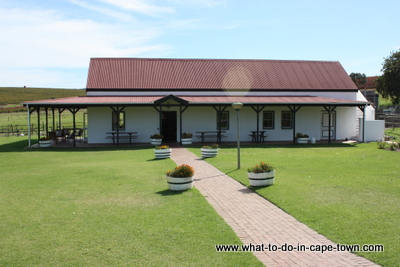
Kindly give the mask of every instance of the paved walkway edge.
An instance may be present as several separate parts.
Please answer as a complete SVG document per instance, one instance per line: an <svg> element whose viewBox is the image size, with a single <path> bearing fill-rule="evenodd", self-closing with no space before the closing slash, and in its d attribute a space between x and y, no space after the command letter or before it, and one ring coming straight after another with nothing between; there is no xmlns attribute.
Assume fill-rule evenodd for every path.
<svg viewBox="0 0 400 267"><path fill-rule="evenodd" d="M189 164L195 168L194 185L214 208L217 212L232 228L244 244L262 245L266 246L271 245L281 246L285 244L294 246L303 245L307 247L311 245L332 245L336 247L336 244L316 232L253 191L223 173L208 163L182 147L173 148L172 159L178 164ZM302 252L296 251L277 251L273 252L265 250L263 251L253 252L259 260L269 267L278 266L379 266L373 262L349 252L342 252L334 251L326 253L306 251Z"/></svg>

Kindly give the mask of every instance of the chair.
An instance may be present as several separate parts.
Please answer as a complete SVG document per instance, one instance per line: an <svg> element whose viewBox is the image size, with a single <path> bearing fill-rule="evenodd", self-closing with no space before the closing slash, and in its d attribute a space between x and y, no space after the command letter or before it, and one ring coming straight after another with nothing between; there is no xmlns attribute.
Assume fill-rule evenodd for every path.
<svg viewBox="0 0 400 267"><path fill-rule="evenodd" d="M64 130L59 129L59 130L54 131L56 132L56 144L58 141L58 139L61 139L65 141L63 142L66 142L66 138L65 140L66 135L65 136Z"/></svg>
<svg viewBox="0 0 400 267"><path fill-rule="evenodd" d="M70 130L67 136L65 137L68 139L75 139L73 138L77 139L77 137L81 139L83 139L83 129L77 129L74 131L75 130Z"/></svg>
<svg viewBox="0 0 400 267"><path fill-rule="evenodd" d="M83 140L83 129L79 129L75 131L75 137L77 137L81 140Z"/></svg>

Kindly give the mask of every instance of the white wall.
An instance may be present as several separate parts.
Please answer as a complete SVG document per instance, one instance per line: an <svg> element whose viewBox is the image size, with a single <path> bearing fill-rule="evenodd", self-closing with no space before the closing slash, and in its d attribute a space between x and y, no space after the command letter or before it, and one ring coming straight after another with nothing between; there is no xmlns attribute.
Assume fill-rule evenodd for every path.
<svg viewBox="0 0 400 267"><path fill-rule="evenodd" d="M159 112L152 107L125 107L126 128L125 131L133 131L138 132L138 138L133 142L144 143L148 143L152 134L159 132ZM195 136L198 131L217 131L217 113L215 109L211 107L189 107L182 115L182 132L192 132ZM106 133L112 131L111 119L112 109L108 107L88 107L88 143L112 143L112 139L106 139L107 135ZM293 129L281 129L281 112L289 109L283 106L266 107L260 114L259 119L259 129L268 131L266 141L279 141L292 140L293 136ZM304 133L319 140L321 139L321 128L322 112L325 111L322 107L302 107L296 114L296 124L295 133L299 132ZM336 110L336 139L341 139L350 138L356 134L356 125L355 116L357 107L338 107ZM256 117L256 113L250 106L244 106L240 112L240 129L241 141L251 141L250 130L257 130ZM225 141L236 141L237 123L237 113L232 107L228 107L225 111L229 111L229 130L224 134L228 137L221 140ZM275 122L274 129L263 129L262 125L263 111L271 110L275 112ZM180 132L179 107L172 107L166 111L177 111L177 138L180 139L179 132ZM217 140L213 139L205 139L208 144ZM200 141L199 137L194 139L195 142Z"/></svg>
<svg viewBox="0 0 400 267"><path fill-rule="evenodd" d="M150 142L150 135L159 132L159 114L153 107L127 107L124 109L126 121L125 120L126 127L125 131L133 131L138 132L138 139L132 140L135 142ZM88 143L112 143L112 139L106 139L107 135L106 133L112 131L112 109L109 107L88 107Z"/></svg>
<svg viewBox="0 0 400 267"><path fill-rule="evenodd" d="M364 141L367 142L373 142L381 140L384 140L385 120L366 120L365 123L365 137ZM360 127L360 134L359 141L363 141L363 119L361 118L359 119Z"/></svg>

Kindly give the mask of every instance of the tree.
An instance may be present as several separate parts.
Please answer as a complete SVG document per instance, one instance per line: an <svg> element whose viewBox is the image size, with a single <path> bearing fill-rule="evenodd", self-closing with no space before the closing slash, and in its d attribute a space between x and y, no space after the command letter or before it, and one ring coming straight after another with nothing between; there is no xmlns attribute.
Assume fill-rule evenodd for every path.
<svg viewBox="0 0 400 267"><path fill-rule="evenodd" d="M355 83L357 87L361 87L360 86L365 84L367 82L366 77L367 76L363 73L364 74L358 73L352 73L348 76L350 76L354 83Z"/></svg>
<svg viewBox="0 0 400 267"><path fill-rule="evenodd" d="M396 105L400 103L400 51L392 52L390 56L386 58L382 65L383 66L381 70L383 74L377 81L377 91L385 98L391 98L392 103Z"/></svg>

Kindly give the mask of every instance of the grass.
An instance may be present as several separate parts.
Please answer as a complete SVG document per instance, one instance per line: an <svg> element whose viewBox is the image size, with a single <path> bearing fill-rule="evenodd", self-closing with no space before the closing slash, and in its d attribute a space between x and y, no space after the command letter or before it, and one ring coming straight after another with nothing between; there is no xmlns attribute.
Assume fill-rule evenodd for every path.
<svg viewBox="0 0 400 267"><path fill-rule="evenodd" d="M313 229L335 242L343 244L384 244L385 252L364 252L358 254L384 266L400 266L400 243L397 236L400 231L400 168L398 164L400 160L400 153L377 149L377 143L351 145L336 144L324 145L292 145L284 146L272 145L260 148L254 147L241 147L241 170L236 170L236 148L230 147L222 147L217 158L211 158L207 161L243 184L249 186L246 172L247 168L255 165L260 161L265 161L274 165L276 171L275 182L274 186L253 189L258 193ZM191 151L200 156L199 149L191 148Z"/></svg>
<svg viewBox="0 0 400 267"><path fill-rule="evenodd" d="M389 128L391 129L386 129L385 131L385 135L391 136L395 138L394 139L398 142L400 141L400 128Z"/></svg>
<svg viewBox="0 0 400 267"><path fill-rule="evenodd" d="M154 160L152 148L66 149L23 149L27 144L26 138L19 137L2 137L0 143L0 266L215 266L263 266L251 253L216 253L214 244L241 244L240 240L231 229L207 202L196 188L182 193L173 193L167 190L164 172L176 166L172 160Z"/></svg>

